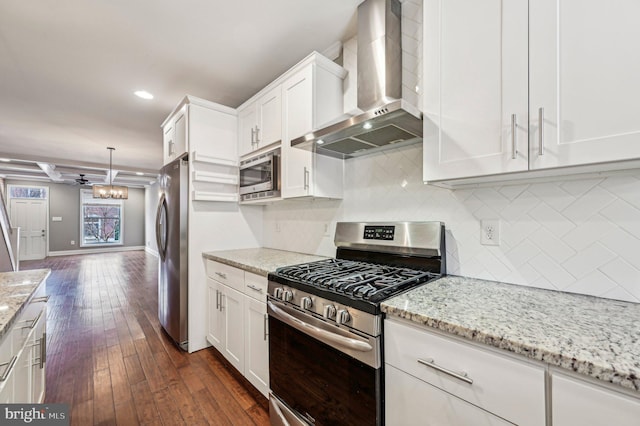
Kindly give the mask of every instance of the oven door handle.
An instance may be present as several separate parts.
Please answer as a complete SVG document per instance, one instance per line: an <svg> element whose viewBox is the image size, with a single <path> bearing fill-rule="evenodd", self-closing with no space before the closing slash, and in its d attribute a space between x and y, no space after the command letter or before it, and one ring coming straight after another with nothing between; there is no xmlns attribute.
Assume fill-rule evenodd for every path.
<svg viewBox="0 0 640 426"><path fill-rule="evenodd" d="M329 342L350 349L362 352L373 351L373 347L368 343L352 338L347 337L328 331L307 323L289 314L270 301L267 302L273 316L285 323L298 330L322 341Z"/></svg>

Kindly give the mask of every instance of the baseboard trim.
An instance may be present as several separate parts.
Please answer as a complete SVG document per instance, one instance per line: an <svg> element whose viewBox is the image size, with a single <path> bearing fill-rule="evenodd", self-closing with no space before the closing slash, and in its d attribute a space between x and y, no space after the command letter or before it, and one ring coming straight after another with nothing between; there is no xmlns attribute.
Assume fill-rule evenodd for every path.
<svg viewBox="0 0 640 426"><path fill-rule="evenodd" d="M132 251L136 251L145 250L145 246L131 246L127 247L110 247L87 249L76 250L54 251L50 251L47 256L51 257L58 256L62 256L82 254L87 254L106 253L113 252Z"/></svg>
<svg viewBox="0 0 640 426"><path fill-rule="evenodd" d="M145 252L150 254L156 257L159 257L159 253L156 251L148 247L145 247Z"/></svg>

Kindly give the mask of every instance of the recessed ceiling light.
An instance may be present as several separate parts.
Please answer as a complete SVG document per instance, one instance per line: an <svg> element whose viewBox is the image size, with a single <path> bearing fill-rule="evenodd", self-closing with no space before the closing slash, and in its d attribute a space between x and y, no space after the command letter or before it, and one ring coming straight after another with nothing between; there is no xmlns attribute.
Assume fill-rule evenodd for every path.
<svg viewBox="0 0 640 426"><path fill-rule="evenodd" d="M135 95L143 99L150 100L154 98L154 96L150 93L144 90L139 90L134 92Z"/></svg>
<svg viewBox="0 0 640 426"><path fill-rule="evenodd" d="M7 158L0 158L0 161L5 162L11 162L11 160Z"/></svg>
<svg viewBox="0 0 640 426"><path fill-rule="evenodd" d="M141 176L145 175L144 174L143 172L136 172L136 175Z"/></svg>

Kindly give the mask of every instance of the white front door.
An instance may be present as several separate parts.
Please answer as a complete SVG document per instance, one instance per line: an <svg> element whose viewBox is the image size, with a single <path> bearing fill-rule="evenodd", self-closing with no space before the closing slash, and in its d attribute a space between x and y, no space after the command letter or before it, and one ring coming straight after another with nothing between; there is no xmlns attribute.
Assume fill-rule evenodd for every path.
<svg viewBox="0 0 640 426"><path fill-rule="evenodd" d="M47 240L47 225L48 221L47 200L41 199L30 199L12 198L10 202L10 219L13 227L20 227L19 260L31 260L42 259L46 256Z"/></svg>

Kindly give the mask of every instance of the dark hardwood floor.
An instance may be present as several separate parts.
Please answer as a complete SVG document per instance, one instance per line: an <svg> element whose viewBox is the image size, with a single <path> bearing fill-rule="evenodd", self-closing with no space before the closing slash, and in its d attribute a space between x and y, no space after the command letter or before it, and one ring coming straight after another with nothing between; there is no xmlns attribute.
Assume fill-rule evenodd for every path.
<svg viewBox="0 0 640 426"><path fill-rule="evenodd" d="M269 425L266 399L247 383L215 350L211 348L188 354L178 349L163 332L157 318L157 258L141 251L54 257L39 261L22 261L20 269L52 268L52 273L47 281L48 307L47 330L46 403L67 403L71 406L71 425L137 425L206 425Z"/></svg>

